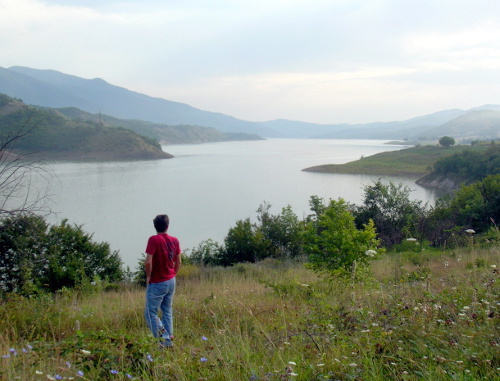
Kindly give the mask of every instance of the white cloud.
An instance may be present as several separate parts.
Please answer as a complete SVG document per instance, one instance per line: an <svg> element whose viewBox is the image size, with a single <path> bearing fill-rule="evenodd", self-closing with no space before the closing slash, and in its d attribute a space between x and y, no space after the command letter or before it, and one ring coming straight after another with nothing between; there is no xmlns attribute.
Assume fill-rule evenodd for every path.
<svg viewBox="0 0 500 381"><path fill-rule="evenodd" d="M171 0L167 2L158 0L86 0L0 0L0 43L2 47L1 67L20 65L41 69L52 69L87 78L101 77L111 83L148 94L186 103L207 110L220 112L251 120L283 118L322 122L350 122L393 119L453 107L472 107L482 103L497 103L500 96L500 22L500 2L489 0L420 1L392 0L357 1L345 0L271 0L258 2L247 0L223 1Z"/></svg>

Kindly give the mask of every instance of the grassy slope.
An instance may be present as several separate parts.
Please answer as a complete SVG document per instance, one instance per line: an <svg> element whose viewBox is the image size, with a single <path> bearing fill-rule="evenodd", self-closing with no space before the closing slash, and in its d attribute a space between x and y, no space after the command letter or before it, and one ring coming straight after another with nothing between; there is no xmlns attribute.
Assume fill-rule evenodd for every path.
<svg viewBox="0 0 500 381"><path fill-rule="evenodd" d="M0 379L34 380L59 377L89 380L126 380L129 373L134 379L151 380L415 380L492 380L498 376L500 339L498 335L499 287L497 267L500 252L498 246L482 248L472 246L451 251L389 254L372 264L374 279L353 285L349 280L322 281L300 263L282 264L272 260L256 265L244 264L229 268L201 269L186 265L179 276L174 310L176 339L174 351L159 351L156 343L148 334L143 317L144 291L132 289L106 293L97 291L89 295L63 292L55 299L14 299L0 305L0 355L10 357L1 359Z"/></svg>
<svg viewBox="0 0 500 381"><path fill-rule="evenodd" d="M436 146L423 146L405 149L398 151L385 152L366 157L359 160L339 165L329 164L312 167L304 169L304 171L328 173L361 174L392 175L421 176L431 172L432 165L439 159L462 151L468 149L485 151L488 148L477 146L455 146L447 148Z"/></svg>

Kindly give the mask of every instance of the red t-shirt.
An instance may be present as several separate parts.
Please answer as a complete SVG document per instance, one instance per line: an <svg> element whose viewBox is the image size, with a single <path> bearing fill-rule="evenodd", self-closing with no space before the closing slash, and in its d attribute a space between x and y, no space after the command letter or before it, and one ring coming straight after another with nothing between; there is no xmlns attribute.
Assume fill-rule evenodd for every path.
<svg viewBox="0 0 500 381"><path fill-rule="evenodd" d="M176 273L174 267L174 257L181 254L180 246L178 239L165 233L160 233L149 238L145 254L153 256L152 272L151 273L150 283L158 283L166 281L175 277Z"/></svg>

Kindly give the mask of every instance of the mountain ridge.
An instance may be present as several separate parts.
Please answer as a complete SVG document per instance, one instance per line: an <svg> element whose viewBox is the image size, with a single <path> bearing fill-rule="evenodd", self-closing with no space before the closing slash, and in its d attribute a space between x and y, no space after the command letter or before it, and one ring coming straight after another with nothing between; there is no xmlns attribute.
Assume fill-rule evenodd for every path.
<svg viewBox="0 0 500 381"><path fill-rule="evenodd" d="M42 70L13 65L10 69L0 68L0 92L22 99L29 104L55 108L76 107L93 114L101 111L122 119L133 119L169 125L194 125L214 128L222 132L250 133L269 138L340 138L387 139L415 139L423 137L436 139L446 134L441 131L450 130L450 125L443 129L438 128L458 117L473 111L487 109L495 111L500 110L500 105L484 105L469 110L449 109L401 121L377 122L362 124L320 124L282 119L260 122L245 121L222 113L200 110L186 104L153 97L110 84L101 78L85 79L52 70ZM500 137L500 125L496 121L489 133L462 136L461 130L457 132L461 138L468 139L479 137L487 139L495 139Z"/></svg>

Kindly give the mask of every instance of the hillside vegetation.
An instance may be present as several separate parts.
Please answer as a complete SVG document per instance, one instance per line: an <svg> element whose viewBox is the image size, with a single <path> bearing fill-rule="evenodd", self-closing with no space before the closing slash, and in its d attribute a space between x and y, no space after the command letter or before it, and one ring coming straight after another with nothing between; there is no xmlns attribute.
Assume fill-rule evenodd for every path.
<svg viewBox="0 0 500 381"><path fill-rule="evenodd" d="M157 141L151 138L142 136L122 127L114 128L108 127L98 123L87 121L76 121L68 119L56 111L48 109L41 110L30 106L6 96L0 96L0 140L5 142L15 137L15 145L10 147L12 153L28 153L33 156L49 159L78 160L126 160L171 158L173 156L163 151Z"/></svg>
<svg viewBox="0 0 500 381"><path fill-rule="evenodd" d="M386 256L372 263L372 275L357 283L345 278L326 280L304 267L302 261L282 262L268 260L255 264L242 264L228 268L200 268L188 265L181 268L174 307L175 341L173 350L159 350L156 340L149 334L143 317L144 289L121 287L115 291L105 292L106 284L99 282L77 291L66 290L55 297L31 298L12 297L0 304L0 331L1 379L10 380L74 379L79 380L264 380L268 381L355 380L493 380L498 378L500 340L498 334L499 301L498 247L481 247L472 241L468 247L450 251L405 252Z"/></svg>
<svg viewBox="0 0 500 381"><path fill-rule="evenodd" d="M152 138L164 144L184 144L227 141L256 140L261 140L262 138L254 134L220 132L214 128L191 125L170 125L153 123L139 120L130 120L116 118L105 114L92 114L73 107L55 109L60 113L73 120L81 122L100 123L105 126L126 128L144 136Z"/></svg>
<svg viewBox="0 0 500 381"><path fill-rule="evenodd" d="M311 167L304 169L304 171L328 173L362 174L391 175L398 176L398 175L419 177L431 172L434 164L438 160L466 150L478 153L484 153L489 148L484 146L454 146L450 147L432 146L420 146L397 151L385 152L380 153L351 162L344 164L328 164Z"/></svg>
<svg viewBox="0 0 500 381"><path fill-rule="evenodd" d="M429 186L452 190L456 188L461 184L470 184L488 176L500 174L500 146L495 144L491 144L488 146L484 145L487 151L473 150L465 150L440 159L433 166L433 172L416 181L419 185Z"/></svg>

